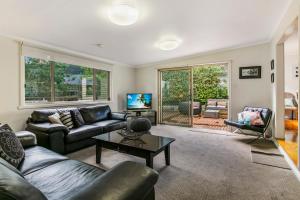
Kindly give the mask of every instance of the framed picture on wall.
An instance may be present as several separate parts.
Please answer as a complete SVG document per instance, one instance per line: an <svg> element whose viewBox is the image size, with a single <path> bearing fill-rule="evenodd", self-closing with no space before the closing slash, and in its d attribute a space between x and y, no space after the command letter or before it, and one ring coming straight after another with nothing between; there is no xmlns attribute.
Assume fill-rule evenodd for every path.
<svg viewBox="0 0 300 200"><path fill-rule="evenodd" d="M274 65L274 59L272 59L271 62L271 70L274 70L275 66Z"/></svg>
<svg viewBox="0 0 300 200"><path fill-rule="evenodd" d="M271 73L271 83L274 83L274 73Z"/></svg>
<svg viewBox="0 0 300 200"><path fill-rule="evenodd" d="M239 70L239 78L242 79L254 79L261 78L261 66L251 66L247 67L240 67Z"/></svg>

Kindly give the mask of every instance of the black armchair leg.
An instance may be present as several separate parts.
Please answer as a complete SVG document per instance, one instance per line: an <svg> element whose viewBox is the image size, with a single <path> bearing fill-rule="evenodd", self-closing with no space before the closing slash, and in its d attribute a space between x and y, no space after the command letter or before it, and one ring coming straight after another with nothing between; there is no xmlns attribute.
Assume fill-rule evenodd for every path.
<svg viewBox="0 0 300 200"><path fill-rule="evenodd" d="M246 143L249 144L250 144L254 142L259 140L261 138L265 139L263 140L266 141L266 138L264 137L264 133L261 133L258 135L259 136L254 139Z"/></svg>
<svg viewBox="0 0 300 200"><path fill-rule="evenodd" d="M262 138L265 140L267 139L264 137L264 133L259 133L259 135L254 139L246 143L249 144L250 144L254 142L260 140L258 139ZM247 134L242 131L242 129L237 128L233 133L240 134L249 135L251 134Z"/></svg>

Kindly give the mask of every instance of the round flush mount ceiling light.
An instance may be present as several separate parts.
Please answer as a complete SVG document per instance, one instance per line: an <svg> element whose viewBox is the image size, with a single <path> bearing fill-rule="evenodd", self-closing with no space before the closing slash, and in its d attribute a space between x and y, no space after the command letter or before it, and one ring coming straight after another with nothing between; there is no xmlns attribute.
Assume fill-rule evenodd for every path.
<svg viewBox="0 0 300 200"><path fill-rule="evenodd" d="M181 41L176 39L172 39L168 40L163 40L159 42L158 42L157 46L162 50L167 51L173 50L175 49L180 45Z"/></svg>
<svg viewBox="0 0 300 200"><path fill-rule="evenodd" d="M117 4L113 4L108 13L109 18L112 23L123 26L126 26L134 24L138 19L139 13L135 6L131 5L127 3L119 3Z"/></svg>

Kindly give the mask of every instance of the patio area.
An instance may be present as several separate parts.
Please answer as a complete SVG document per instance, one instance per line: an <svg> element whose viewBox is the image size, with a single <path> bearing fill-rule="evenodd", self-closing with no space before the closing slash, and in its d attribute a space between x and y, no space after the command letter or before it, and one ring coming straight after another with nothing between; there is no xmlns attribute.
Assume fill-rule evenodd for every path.
<svg viewBox="0 0 300 200"><path fill-rule="evenodd" d="M215 118L217 119L211 118L206 118L199 116L194 116L193 119L193 127L201 128L214 129L219 130L223 130L230 131L230 128L224 124L224 119L220 118Z"/></svg>

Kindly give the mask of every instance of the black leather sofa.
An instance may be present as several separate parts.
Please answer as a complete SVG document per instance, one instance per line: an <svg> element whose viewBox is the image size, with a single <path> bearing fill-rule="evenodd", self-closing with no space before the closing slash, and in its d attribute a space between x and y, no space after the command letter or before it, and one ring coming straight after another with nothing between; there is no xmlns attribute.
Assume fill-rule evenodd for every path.
<svg viewBox="0 0 300 200"><path fill-rule="evenodd" d="M29 132L24 131L15 134L21 137L21 142L25 150L25 157L18 169L8 163L4 159L0 158L0 200L84 200L82 199L92 200L155 200L154 186L158 178L157 172L141 164L130 162L124 162L107 171L101 169L76 160L71 160L48 149L35 145L35 135Z"/></svg>
<svg viewBox="0 0 300 200"><path fill-rule="evenodd" d="M61 112L65 111L76 110L77 108L41 109L33 111L30 118L28 119L27 124L26 130L34 133L37 137L38 145L52 150L61 154L66 154L88 146L94 145L96 141L91 138L97 135L127 127L126 117L126 113L111 112L110 106L90 106L88 107L83 107L78 109L81 114L85 123L81 127L75 128L69 130L66 126L58 124L51 124L48 120L48 116L49 116L57 112Z"/></svg>

